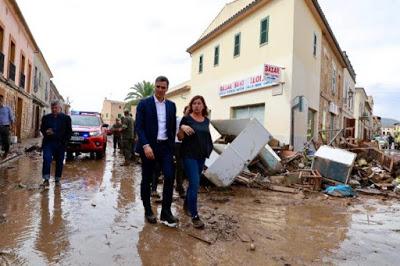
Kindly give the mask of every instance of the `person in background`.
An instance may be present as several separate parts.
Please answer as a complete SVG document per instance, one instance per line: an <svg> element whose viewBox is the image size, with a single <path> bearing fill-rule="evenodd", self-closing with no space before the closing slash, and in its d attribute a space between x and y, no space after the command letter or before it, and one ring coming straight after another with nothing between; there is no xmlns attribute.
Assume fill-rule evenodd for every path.
<svg viewBox="0 0 400 266"><path fill-rule="evenodd" d="M4 103L4 96L0 94L0 144L2 145L2 149L4 150L3 158L6 158L9 152L10 146L10 128L12 128L14 121L14 116L12 111L11 108Z"/></svg>
<svg viewBox="0 0 400 266"><path fill-rule="evenodd" d="M189 115L182 118L177 136L182 141L181 148L181 155L183 159L184 170L189 180L189 184L184 205L185 212L190 214L194 228L200 229L204 229L204 224L199 216L197 208L197 198L200 182L200 178L204 165L205 161L210 155L213 149L213 145L209 128L208 109L204 99L202 96L197 95L191 99L189 106Z"/></svg>
<svg viewBox="0 0 400 266"><path fill-rule="evenodd" d="M183 186L184 174L183 163L181 155L181 141L176 136L175 141L175 153L176 173L175 171L176 186L175 188L181 198L185 199L185 190ZM177 117L177 128L176 132L179 132L179 128L182 117ZM185 106L183 112L183 116L187 116L188 114L189 106Z"/></svg>
<svg viewBox="0 0 400 266"><path fill-rule="evenodd" d="M129 115L129 111L125 110L124 112L124 116L122 124L122 136L121 134L122 140L122 147L125 159L125 162L120 166L128 166L130 163L131 155L131 151L133 143L134 135L134 122L133 118Z"/></svg>
<svg viewBox="0 0 400 266"><path fill-rule="evenodd" d="M165 96L168 90L169 82L165 76L158 76L155 81L155 88L154 95L140 101L137 107L136 120L136 130L138 137L138 143L135 150L140 154L142 163L141 196L145 212L145 217L148 222L153 224L157 223L157 219L154 214L151 205L151 185L154 174L156 161L160 164L161 170L164 176L164 182L162 200L162 206L160 218L161 222L166 225L174 228L178 224L178 220L172 213L171 208L173 195L174 175L174 167L173 162L174 146L176 131L176 108L175 103L166 99Z"/></svg>
<svg viewBox="0 0 400 266"><path fill-rule="evenodd" d="M117 147L120 149L121 149L121 139L122 123L121 123L119 118L116 118L115 124L113 125L111 129L113 136L113 143L114 153L115 155Z"/></svg>
<svg viewBox="0 0 400 266"><path fill-rule="evenodd" d="M42 175L44 180L42 185L47 188L49 185L51 163L54 157L56 162L55 181L56 185L59 186L62 175L66 146L72 135L71 117L61 112L61 107L60 102L57 100L51 103L51 113L42 117L41 127L40 130L43 135L43 142L42 146L43 154L43 162Z"/></svg>
<svg viewBox="0 0 400 266"><path fill-rule="evenodd" d="M393 148L392 146L394 142L394 138L393 137L391 134L392 133L388 133L387 139L388 143L388 149L392 149Z"/></svg>

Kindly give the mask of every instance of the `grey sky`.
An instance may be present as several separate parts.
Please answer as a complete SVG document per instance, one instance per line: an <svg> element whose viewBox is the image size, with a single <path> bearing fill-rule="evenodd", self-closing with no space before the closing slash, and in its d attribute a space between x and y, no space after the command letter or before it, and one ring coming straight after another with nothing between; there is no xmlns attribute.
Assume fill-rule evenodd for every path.
<svg viewBox="0 0 400 266"><path fill-rule="evenodd" d="M172 0L168 1L98 0L17 0L23 13L55 76L54 80L62 95L71 97L74 109L100 110L104 96L118 101L124 98L130 86L142 80L153 80L157 74L165 74L171 79L171 86L190 79L190 56L185 51L200 35L228 0ZM343 50L347 51L357 74L357 86L364 86L368 94L372 94L375 99L375 114L400 119L400 112L397 106L400 101L400 76L396 73L400 60L400 20L397 12L400 8L400 0L320 0L321 5L336 36Z"/></svg>

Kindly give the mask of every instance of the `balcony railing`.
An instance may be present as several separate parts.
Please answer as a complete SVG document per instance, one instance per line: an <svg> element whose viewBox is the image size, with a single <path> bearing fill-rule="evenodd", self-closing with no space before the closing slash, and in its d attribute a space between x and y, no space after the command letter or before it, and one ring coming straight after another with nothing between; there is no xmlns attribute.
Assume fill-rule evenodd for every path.
<svg viewBox="0 0 400 266"><path fill-rule="evenodd" d="M1 51L0 54L0 73L4 73L4 59L5 57L3 53Z"/></svg>
<svg viewBox="0 0 400 266"><path fill-rule="evenodd" d="M10 61L8 75L8 79L9 79L15 82L16 70L16 66L12 63Z"/></svg>
<svg viewBox="0 0 400 266"><path fill-rule="evenodd" d="M24 90L25 88L25 82L26 78L24 74L22 73L20 73L20 76L19 87Z"/></svg>

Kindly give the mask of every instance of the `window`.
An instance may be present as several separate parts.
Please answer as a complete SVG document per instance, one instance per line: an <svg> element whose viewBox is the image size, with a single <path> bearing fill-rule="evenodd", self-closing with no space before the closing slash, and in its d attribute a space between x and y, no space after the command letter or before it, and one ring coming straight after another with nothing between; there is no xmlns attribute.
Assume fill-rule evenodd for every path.
<svg viewBox="0 0 400 266"><path fill-rule="evenodd" d="M265 105L263 104L259 104L261 105L255 105L236 107L232 108L232 118L234 119L238 119L255 118L262 124L264 124L265 109Z"/></svg>
<svg viewBox="0 0 400 266"><path fill-rule="evenodd" d="M10 51L9 58L10 63L15 64L15 52L16 46L14 42L12 41L11 40Z"/></svg>
<svg viewBox="0 0 400 266"><path fill-rule="evenodd" d="M263 19L260 24L260 45L267 43L268 43L269 35L269 17Z"/></svg>
<svg viewBox="0 0 400 266"><path fill-rule="evenodd" d="M42 79L41 72L39 72L39 79L38 77L39 86L43 85L42 84ZM46 89L47 89L47 88L46 87Z"/></svg>
<svg viewBox="0 0 400 266"><path fill-rule="evenodd" d="M314 137L315 131L315 116L316 112L314 110L310 109L308 111L308 116L307 133L307 141L309 141Z"/></svg>
<svg viewBox="0 0 400 266"><path fill-rule="evenodd" d="M316 33L314 33L313 38L313 56L316 57L317 53L317 37Z"/></svg>
<svg viewBox="0 0 400 266"><path fill-rule="evenodd" d="M337 73L335 64L332 64L332 82L331 86L332 94L335 95L336 93L336 84L337 86L336 77Z"/></svg>
<svg viewBox="0 0 400 266"><path fill-rule="evenodd" d="M4 38L4 30L0 25L0 50L1 54L3 52Z"/></svg>
<svg viewBox="0 0 400 266"><path fill-rule="evenodd" d="M215 47L214 52L214 66L220 65L219 64L219 57L220 49L219 45Z"/></svg>
<svg viewBox="0 0 400 266"><path fill-rule="evenodd" d="M203 55L201 55L199 59L199 73L202 73L203 71Z"/></svg>
<svg viewBox="0 0 400 266"><path fill-rule="evenodd" d="M3 49L4 41L4 30L0 25L0 73L4 73L4 60L5 62L4 57Z"/></svg>
<svg viewBox="0 0 400 266"><path fill-rule="evenodd" d="M241 34L239 33L235 35L234 40L234 57L239 56L240 54L240 50Z"/></svg>
<svg viewBox="0 0 400 266"><path fill-rule="evenodd" d="M28 64L28 68L27 79L28 81L27 88L29 94L31 90L31 80L32 66L29 62Z"/></svg>

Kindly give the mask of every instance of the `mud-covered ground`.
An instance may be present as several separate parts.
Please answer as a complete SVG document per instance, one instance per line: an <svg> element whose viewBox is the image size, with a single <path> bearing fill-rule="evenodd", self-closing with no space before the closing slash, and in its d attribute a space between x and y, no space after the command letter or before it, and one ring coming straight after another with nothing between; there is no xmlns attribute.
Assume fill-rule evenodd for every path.
<svg viewBox="0 0 400 266"><path fill-rule="evenodd" d="M140 180L140 166L133 164L127 167L121 167L122 157L118 152L115 156L110 149L104 160L95 160L82 156L66 164L61 188L55 187L53 182L48 190L40 190L41 176L41 158L39 154L33 153L1 166L0 171L0 265L241 265L319 265L323 264L344 265L398 265L400 258L400 204L396 201L363 196L353 199L330 198L322 194L286 194L234 186L227 190L203 189L199 195L200 213L206 223L206 229L202 231L192 229L190 220L182 211L182 199L175 195L173 211L180 217L180 228L172 229L159 224L153 225L145 223L139 190ZM154 202L154 209L160 212L160 205Z"/></svg>

